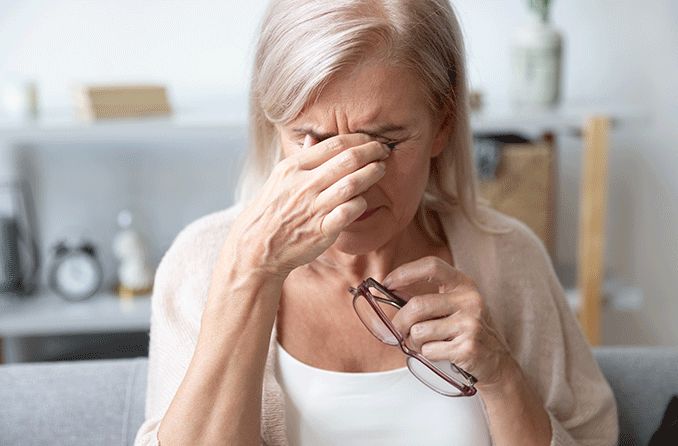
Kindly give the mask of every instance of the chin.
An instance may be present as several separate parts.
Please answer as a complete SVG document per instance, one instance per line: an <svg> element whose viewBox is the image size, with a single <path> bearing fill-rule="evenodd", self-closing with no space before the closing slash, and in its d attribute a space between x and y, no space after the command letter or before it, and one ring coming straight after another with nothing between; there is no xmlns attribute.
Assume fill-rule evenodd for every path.
<svg viewBox="0 0 678 446"><path fill-rule="evenodd" d="M350 227L343 230L335 241L332 246L339 251L347 254L360 255L368 253L373 251L387 243L392 236L391 232L386 228L380 225L369 225L359 226L360 222L356 224L354 222Z"/></svg>

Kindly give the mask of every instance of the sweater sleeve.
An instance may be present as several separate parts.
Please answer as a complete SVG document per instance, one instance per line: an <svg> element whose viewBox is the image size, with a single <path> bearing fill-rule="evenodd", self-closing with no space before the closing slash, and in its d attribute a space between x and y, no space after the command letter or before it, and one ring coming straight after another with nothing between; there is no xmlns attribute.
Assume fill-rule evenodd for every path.
<svg viewBox="0 0 678 446"><path fill-rule="evenodd" d="M610 387L596 361L575 314L568 305L563 288L556 274L551 260L541 240L524 224L518 222L517 235L513 237L512 263L517 266L508 282L513 284L511 289L519 294L504 310L513 313L513 322L506 325L507 338L517 361L541 398L550 420L552 435L550 446L602 446L617 445L619 431L616 400Z"/></svg>
<svg viewBox="0 0 678 446"><path fill-rule="evenodd" d="M145 406L145 419L137 431L134 446L160 446L157 437L160 424L188 369L197 344L201 320L213 265L219 250L213 248L221 246L223 235L227 230L228 218L211 219L203 217L186 226L176 237L162 258L156 270L151 301L150 335ZM234 213L237 209L231 210L219 215L225 217Z"/></svg>
<svg viewBox="0 0 678 446"><path fill-rule="evenodd" d="M197 336L196 326L190 323L180 309L181 290L178 286L185 276L181 270L184 263L181 257L188 255L184 229L175 239L162 258L156 270L151 301L151 310L150 335L145 406L145 419L137 432L134 443L135 446L150 446L159 444L157 437L160 422L167 410L186 372L193 353Z"/></svg>
<svg viewBox="0 0 678 446"><path fill-rule="evenodd" d="M593 446L617 446L619 431L617 405L613 392L596 361L574 313L567 302L563 288L555 274L552 264L546 252L542 249L548 268L548 277L552 292L551 297L560 317L561 331L559 342L561 350L554 353L564 365L564 369L554 374L554 381L551 385L553 390L547 394L547 408L551 422L552 432L551 446L568 446L572 445Z"/></svg>

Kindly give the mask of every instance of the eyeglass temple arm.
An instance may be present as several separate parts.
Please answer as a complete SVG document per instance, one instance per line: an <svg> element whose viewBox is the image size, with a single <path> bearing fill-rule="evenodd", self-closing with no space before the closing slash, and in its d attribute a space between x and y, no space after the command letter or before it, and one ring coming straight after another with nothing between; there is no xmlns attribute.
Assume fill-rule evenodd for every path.
<svg viewBox="0 0 678 446"><path fill-rule="evenodd" d="M378 282L371 278L367 278L358 288L350 287L349 286L348 291L355 295L355 294L361 290L368 291L366 286L371 285L378 289L388 297L386 298L378 296L372 295L375 299L381 302L394 306L398 308L402 308L407 302L401 298L397 296L387 289Z"/></svg>

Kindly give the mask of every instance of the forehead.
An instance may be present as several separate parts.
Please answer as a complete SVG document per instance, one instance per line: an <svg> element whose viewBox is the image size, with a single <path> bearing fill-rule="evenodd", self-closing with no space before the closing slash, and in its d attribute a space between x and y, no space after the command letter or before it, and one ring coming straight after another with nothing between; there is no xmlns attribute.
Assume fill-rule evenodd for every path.
<svg viewBox="0 0 678 446"><path fill-rule="evenodd" d="M362 64L351 70L341 73L324 88L315 102L306 107L293 123L298 124L306 123L310 124L329 125L353 129L375 123L388 122L404 124L416 121L426 109L425 101L420 89L419 82L409 70L401 67L371 62Z"/></svg>

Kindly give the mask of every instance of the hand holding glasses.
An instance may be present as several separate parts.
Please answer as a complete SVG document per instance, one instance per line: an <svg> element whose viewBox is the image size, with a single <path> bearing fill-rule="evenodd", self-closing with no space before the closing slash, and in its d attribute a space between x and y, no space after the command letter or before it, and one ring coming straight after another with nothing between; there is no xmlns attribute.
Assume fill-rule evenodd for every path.
<svg viewBox="0 0 678 446"><path fill-rule="evenodd" d="M443 395L452 397L465 396L473 396L478 390L473 386L477 381L475 377L449 361L430 361L418 352L408 347L403 337L396 329L391 321L393 316L388 316L394 311L389 307L402 308L407 302L396 295L370 276L357 287L349 287L348 291L353 294L353 306L358 316L369 331L377 338L388 345L399 346L407 358L407 365L412 374L423 383L435 391Z"/></svg>

